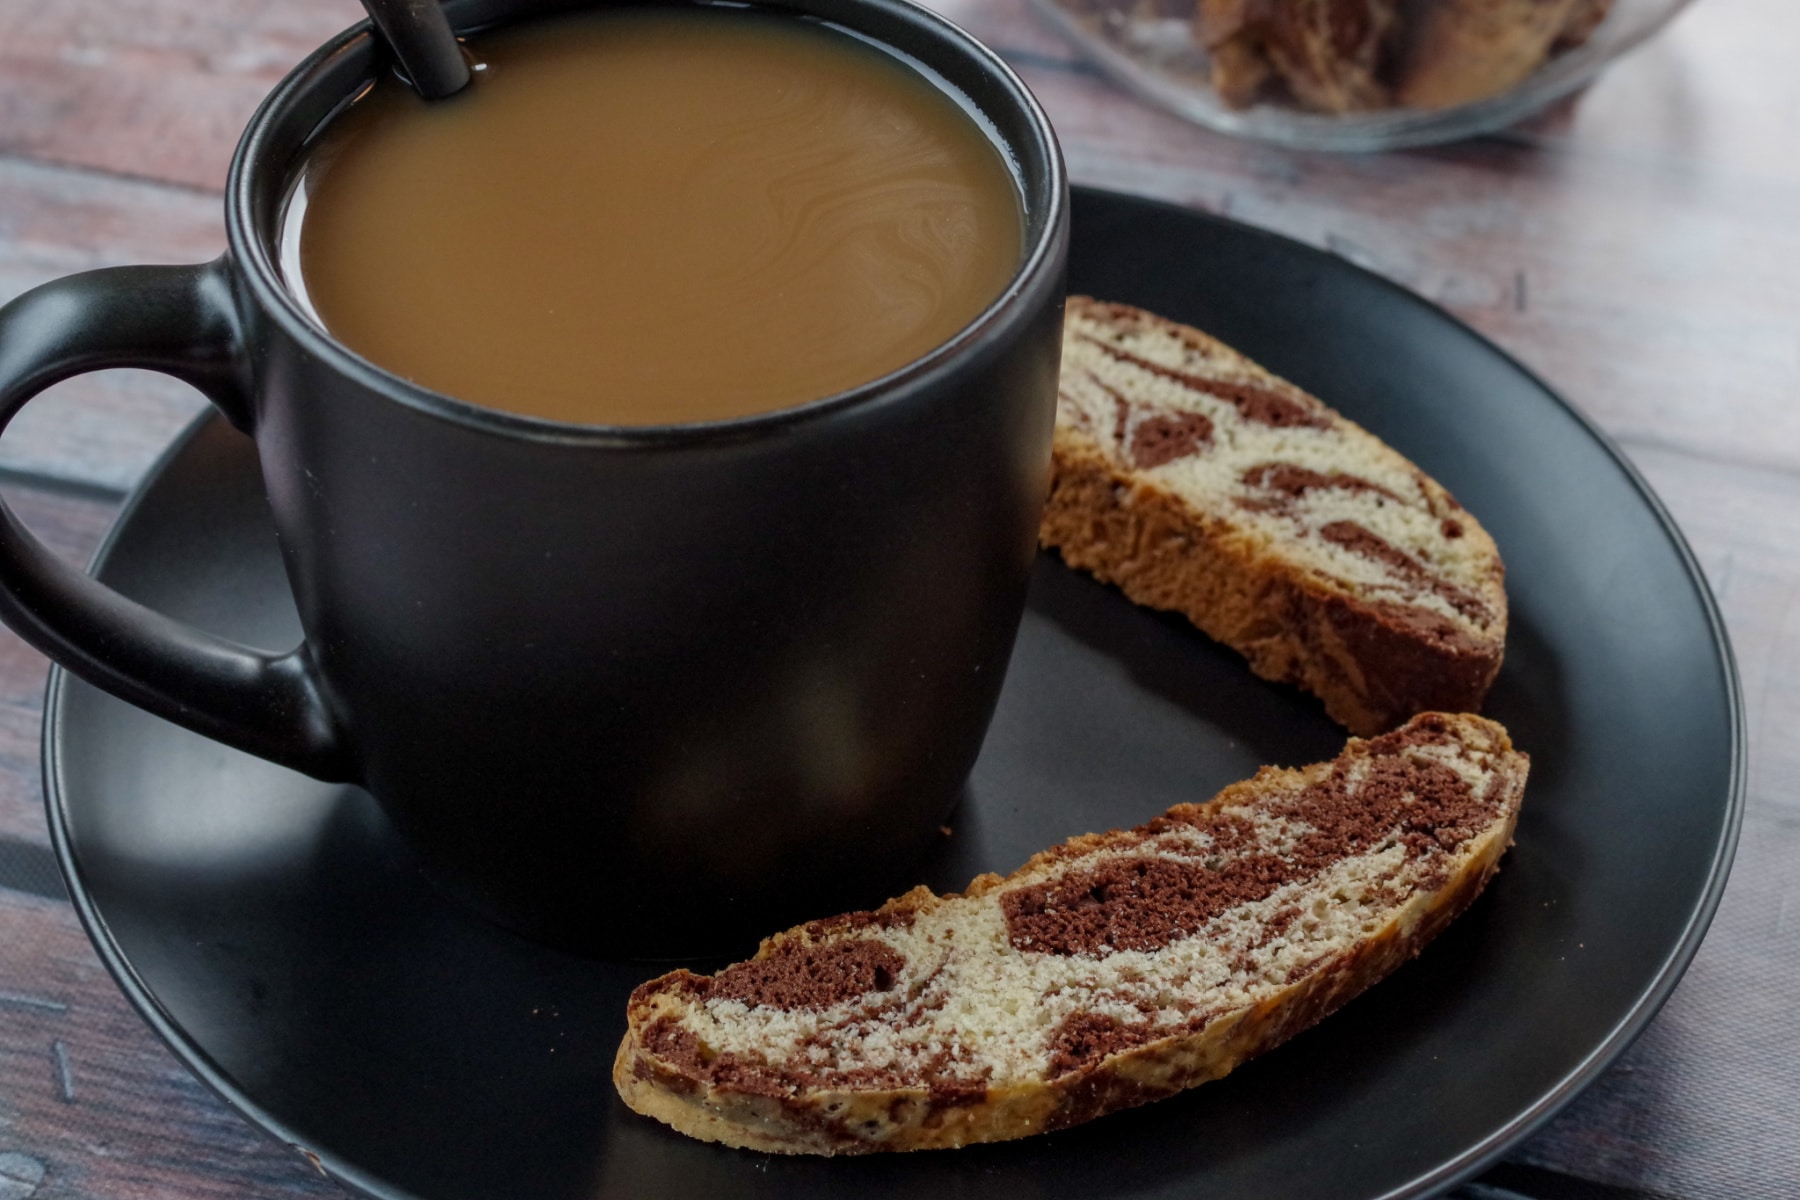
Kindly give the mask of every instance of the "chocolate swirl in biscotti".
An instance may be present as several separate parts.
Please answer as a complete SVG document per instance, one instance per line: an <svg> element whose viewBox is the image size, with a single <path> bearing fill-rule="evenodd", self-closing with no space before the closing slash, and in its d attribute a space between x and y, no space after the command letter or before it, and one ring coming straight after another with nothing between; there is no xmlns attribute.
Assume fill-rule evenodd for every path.
<svg viewBox="0 0 1800 1200"><path fill-rule="evenodd" d="M1448 492L1402 456L1309 394L1201 333L1134 308L1074 298L1066 319L1052 492L1040 536L1072 563L1118 585L1136 602L1183 612L1208 633L1243 652L1260 675L1306 687L1325 700L1328 712L1357 733L1375 733L1419 711L1476 709L1501 662L1507 613L1501 561L1490 537Z"/></svg>
<svg viewBox="0 0 1800 1200"><path fill-rule="evenodd" d="M629 1105L692 1134L768 1151L833 1153L954 1146L1061 1127L1203 1082L1310 1025L1414 953L1480 890L1508 843L1528 768L1499 726L1476 717L1429 714L1379 739L1352 742L1337 760L1296 771L1268 769L1202 805L1183 805L1138 828L1078 838L1037 856L1007 879L983 876L963 895L939 897L920 889L873 913L801 927L769 940L758 957L708 979L677 971L635 992L614 1078Z"/></svg>

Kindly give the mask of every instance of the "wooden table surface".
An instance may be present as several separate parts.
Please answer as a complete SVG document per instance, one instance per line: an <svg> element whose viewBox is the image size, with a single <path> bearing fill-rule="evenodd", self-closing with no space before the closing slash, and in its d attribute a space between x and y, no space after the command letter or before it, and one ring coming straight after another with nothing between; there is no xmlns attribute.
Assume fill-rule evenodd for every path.
<svg viewBox="0 0 1800 1200"><path fill-rule="evenodd" d="M1581 96L1519 130L1446 148L1372 157L1323 157L1236 143L1140 105L1103 80L1016 0L941 0L939 6L1009 57L1051 112L1075 179L1232 215L1336 252L1436 300L1512 352L1594 417L1641 467L1691 540L1723 608L1741 668L1749 718L1750 803L1732 883L1695 965L1645 1035L1608 1074L1466 1195L1736 1197L1800 1196L1800 637L1800 69L1800 7L1789 0L1699 0L1666 31ZM99 265L207 260L223 248L220 192L236 137L260 97L315 44L361 16L355 0L0 0L0 302L55 276ZM42 813L38 739L46 661L0 630L0 1199L340 1196L301 1159L246 1124L196 1082L138 1020L101 968L60 888ZM158 376L122 370L62 385L23 412L0 442L0 486L25 520L64 555L84 561L158 451L201 406L197 396Z"/></svg>

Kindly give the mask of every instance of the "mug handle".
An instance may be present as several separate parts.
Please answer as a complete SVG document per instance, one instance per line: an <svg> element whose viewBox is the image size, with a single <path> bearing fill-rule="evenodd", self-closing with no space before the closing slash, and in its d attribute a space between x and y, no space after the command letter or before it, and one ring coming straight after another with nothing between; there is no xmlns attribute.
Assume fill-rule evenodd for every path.
<svg viewBox="0 0 1800 1200"><path fill-rule="evenodd" d="M266 654L173 620L124 597L61 560L32 535L0 499L0 618L35 647L91 684L185 728L321 779L347 782L357 775L343 727L327 704L307 643L283 655ZM74 275L34 288L0 309L0 433L28 400L55 383L85 372L118 367L144 368L167 374L198 389L241 430L250 424L247 358L241 345L229 266L223 258L207 265L108 268Z"/></svg>

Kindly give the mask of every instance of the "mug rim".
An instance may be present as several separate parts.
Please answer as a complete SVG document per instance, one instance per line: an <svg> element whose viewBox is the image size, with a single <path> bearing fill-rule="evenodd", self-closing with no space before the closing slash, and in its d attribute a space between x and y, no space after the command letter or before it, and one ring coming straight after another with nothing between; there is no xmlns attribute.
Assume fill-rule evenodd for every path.
<svg viewBox="0 0 1800 1200"><path fill-rule="evenodd" d="M655 444L729 441L759 437L894 398L933 382L995 342L1004 342L1035 313L1045 288L1059 287L1068 240L1069 192L1065 163L1050 118L1017 74L991 49L953 22L911 0L841 0L862 9L885 10L918 24L999 83L1016 104L1041 155L1043 219L1032 237L1033 177L1004 140L997 147L1014 162L1028 241L1018 266L1001 292L955 334L901 367L855 387L789 406L725 419L640 425L565 422L483 406L411 381L361 356L329 334L306 310L282 277L278 249L257 229L257 181L278 176L285 194L298 168L293 161L275 162L280 121L316 89L328 85L332 67L364 49L373 38L372 22L366 19L333 36L296 65L265 98L248 123L232 158L226 192L226 226L230 260L258 308L298 345L342 375L413 410L478 431L532 440L576 444ZM814 12L815 0L682 0L681 7L765 8L795 12L916 61L883 38ZM651 6L630 0L521 14L519 20L554 19L574 11ZM368 84L337 96L329 121ZM511 24L512 20L472 27L483 30Z"/></svg>

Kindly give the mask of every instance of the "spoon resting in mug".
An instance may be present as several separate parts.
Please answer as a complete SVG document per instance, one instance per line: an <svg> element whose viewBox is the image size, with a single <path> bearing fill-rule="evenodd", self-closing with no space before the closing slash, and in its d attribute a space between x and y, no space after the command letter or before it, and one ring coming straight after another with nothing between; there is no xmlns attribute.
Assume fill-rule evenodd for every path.
<svg viewBox="0 0 1800 1200"><path fill-rule="evenodd" d="M471 74L462 50L437 0L362 0L363 6L399 62L405 76L416 92L427 101L439 100L459 92L470 83Z"/></svg>

